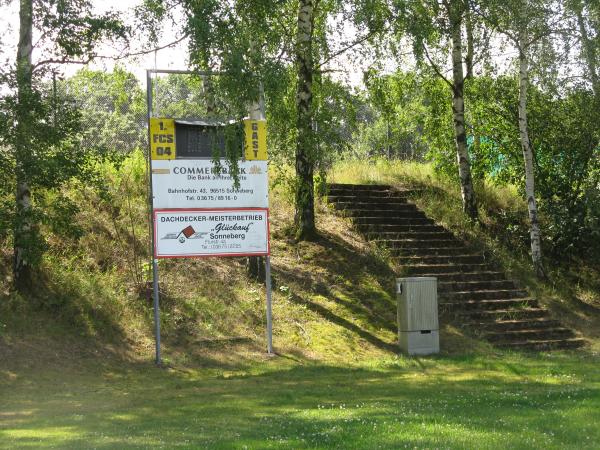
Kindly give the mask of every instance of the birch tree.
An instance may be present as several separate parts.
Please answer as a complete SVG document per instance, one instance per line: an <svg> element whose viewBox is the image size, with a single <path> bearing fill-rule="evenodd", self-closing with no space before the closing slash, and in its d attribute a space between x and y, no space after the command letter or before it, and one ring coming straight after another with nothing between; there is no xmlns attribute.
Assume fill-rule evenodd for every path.
<svg viewBox="0 0 600 450"><path fill-rule="evenodd" d="M31 218L31 195L26 166L26 157L31 145L29 130L31 123L28 111L30 100L32 96L32 73L33 69L32 58L33 7L32 0L20 0L19 19L19 38L17 50L16 69L17 95L17 104L15 115L16 120L14 149L15 155L16 203L16 212L14 224L14 247L13 268L14 284L21 289L31 282L31 262L27 251L32 239L31 233L33 225Z"/></svg>
<svg viewBox="0 0 600 450"><path fill-rule="evenodd" d="M296 107L297 111L296 126L297 138L295 154L295 165L297 177L295 208L295 215L296 237L300 239L312 239L316 233L314 210L314 157L313 112L312 108L313 98L313 81L314 61L313 48L315 9L318 4L318 0L300 0L298 4L297 33L295 47L295 58L297 78Z"/></svg>
<svg viewBox="0 0 600 450"><path fill-rule="evenodd" d="M61 113L57 114L58 105L45 98L40 84L49 68L71 63L84 64L94 57L95 44L102 39L117 36L125 40L127 31L115 15L109 13L101 16L92 16L90 2L83 0L66 2L19 0L19 37L14 67L5 74L9 91L14 87L15 93L2 96L2 114L8 125L1 138L14 162L11 167L15 185L15 204L13 212L13 244L14 248L13 271L15 287L20 290L33 286L32 269L39 261L43 246L43 239L39 234L40 211L34 208L34 189L55 188L67 179L82 173L84 155L73 147L73 137L77 132L77 113L67 106L61 108ZM34 44L32 38L34 31L41 37ZM66 144L69 148L60 148Z"/></svg>
<svg viewBox="0 0 600 450"><path fill-rule="evenodd" d="M464 84L466 79L463 69L463 23L467 6L466 2L460 1L445 1L445 6L450 23L452 48L452 67L453 79L451 85L453 100L452 104L456 146L457 158L463 206L464 211L470 219L477 220L478 216L477 205L473 184L467 144L465 120ZM467 46L470 50L467 57L469 71L472 71L472 39ZM471 76L473 72L468 72L466 76Z"/></svg>
<svg viewBox="0 0 600 450"><path fill-rule="evenodd" d="M530 53L541 40L550 36L557 28L553 22L557 16L546 2L539 0L515 0L501 3L491 2L485 5L482 13L490 25L509 39L517 50L518 54L518 78L519 82L518 105L518 116L519 134L524 163L525 195L528 210L530 234L531 256L534 269L539 278L546 278L542 255L541 234L535 187L535 157L529 136L528 113L528 92L530 80Z"/></svg>
<svg viewBox="0 0 600 450"><path fill-rule="evenodd" d="M523 155L525 172L525 194L528 210L530 226L531 255L534 269L538 277L543 278L545 275L542 258L541 237L540 227L535 190L534 159L529 137L529 130L527 114L527 97L529 81L528 35L524 25L518 32L519 70L519 96L518 107L519 129L520 138Z"/></svg>
<svg viewBox="0 0 600 450"><path fill-rule="evenodd" d="M468 151L465 118L465 98L464 94L465 82L473 73L475 47L472 17L469 13L470 4L468 0L433 0L411 4L409 8L402 5L395 8L395 26L397 31L406 32L413 41L414 53L418 61L425 64L449 86L452 97L452 105L454 136L458 172L459 176L463 209L468 218L474 221L478 220L477 202L473 185L470 160ZM451 61L452 78L446 75L447 46L451 47L449 56ZM465 64L467 68L466 75L464 68Z"/></svg>

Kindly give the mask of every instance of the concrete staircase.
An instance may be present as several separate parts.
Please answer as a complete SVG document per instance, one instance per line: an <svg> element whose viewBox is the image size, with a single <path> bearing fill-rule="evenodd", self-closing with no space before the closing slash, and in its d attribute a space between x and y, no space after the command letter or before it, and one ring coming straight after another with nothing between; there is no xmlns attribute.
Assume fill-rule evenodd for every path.
<svg viewBox="0 0 600 450"><path fill-rule="evenodd" d="M407 201L406 193L385 185L367 185L329 184L328 189L328 201L346 216L351 218L356 228L370 240L388 248L392 255L413 276L434 276L438 278L438 290L442 320L448 320L500 347L516 349L540 350L578 348L586 342L549 316L549 312L525 291L521 289L500 270L441 226L437 225L413 204Z"/></svg>

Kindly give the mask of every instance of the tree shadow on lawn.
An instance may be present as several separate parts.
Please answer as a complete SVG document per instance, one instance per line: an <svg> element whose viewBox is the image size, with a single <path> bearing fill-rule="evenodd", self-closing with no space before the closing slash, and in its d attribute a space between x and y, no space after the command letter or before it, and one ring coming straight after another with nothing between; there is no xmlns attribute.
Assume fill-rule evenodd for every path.
<svg viewBox="0 0 600 450"><path fill-rule="evenodd" d="M316 302L313 295L310 300L304 297L312 293L322 296L347 310L349 317L357 318L368 328L396 331L396 305L394 297L395 279L394 271L385 263L368 252L360 251L337 236L322 231L318 240L310 244L312 267L317 266L320 270L317 275L313 274L308 266L287 268L274 264L273 272L278 285L289 284L299 286L304 293L300 295L293 292L290 299L296 303L305 305L310 309L330 321L342 326L368 340L380 348L391 350L390 346L375 336L368 333L342 317L334 313L327 307Z"/></svg>
<svg viewBox="0 0 600 450"><path fill-rule="evenodd" d="M53 358L70 360L74 355L99 357L103 355L117 356L128 350L131 343L117 319L118 313L116 304L109 299L114 298L114 292L92 277L84 282L76 277L70 278L68 273L61 273L55 279L45 272L37 278L36 285L24 296L13 293L3 302L2 309L11 327L8 336L13 344L3 349L13 356L6 361L18 359L35 361L41 358L49 362ZM44 345L38 347L36 343L41 339Z"/></svg>
<svg viewBox="0 0 600 450"><path fill-rule="evenodd" d="M100 387L73 385L37 399L34 410L30 401L11 398L3 409L4 445L35 446L34 432L43 437L45 445L76 447L115 448L147 447L157 445L220 448L263 448L269 446L293 448L321 447L392 448L401 444L422 447L464 447L479 441L481 447L524 446L523 436L533 436L540 445L569 446L584 443L585 434L598 442L600 432L591 424L600 419L598 390L588 383L564 382L557 384L529 381L525 385L523 377L497 373L482 377L465 366L442 367L427 377L416 376L414 366L385 369L346 368L315 364L222 379L206 377L198 380L183 374L159 372L137 374L125 384L117 381ZM27 409L34 411L29 416L17 415ZM552 436L541 435L550 431L555 432ZM590 362L585 370L594 370Z"/></svg>
<svg viewBox="0 0 600 450"><path fill-rule="evenodd" d="M306 306L310 310L329 321L346 329L356 334L379 349L395 353L399 351L397 344L393 343L389 343L384 341L375 335L363 329L346 319L337 315L325 307L319 304L303 298L297 295L292 295L290 298L294 303Z"/></svg>

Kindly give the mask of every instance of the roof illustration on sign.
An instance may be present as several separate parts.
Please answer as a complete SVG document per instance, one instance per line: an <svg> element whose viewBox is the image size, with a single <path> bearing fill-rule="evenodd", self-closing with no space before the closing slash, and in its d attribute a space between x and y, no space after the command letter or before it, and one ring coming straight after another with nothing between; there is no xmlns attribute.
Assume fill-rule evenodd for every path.
<svg viewBox="0 0 600 450"><path fill-rule="evenodd" d="M192 226L188 225L187 227L178 232L172 233L168 233L160 239L177 239L181 237L183 243L183 236L186 239L199 239L204 237L209 232L196 232Z"/></svg>

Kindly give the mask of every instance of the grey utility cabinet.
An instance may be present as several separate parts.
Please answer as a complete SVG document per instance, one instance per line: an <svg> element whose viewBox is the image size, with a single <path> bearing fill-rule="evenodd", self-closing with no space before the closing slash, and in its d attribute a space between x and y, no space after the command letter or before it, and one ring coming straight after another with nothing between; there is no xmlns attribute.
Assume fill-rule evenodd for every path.
<svg viewBox="0 0 600 450"><path fill-rule="evenodd" d="M397 310L398 336L400 349L410 355L425 355L439 352L439 332L437 286L437 277L412 277L410 278L400 278L396 279L398 305Z"/></svg>

